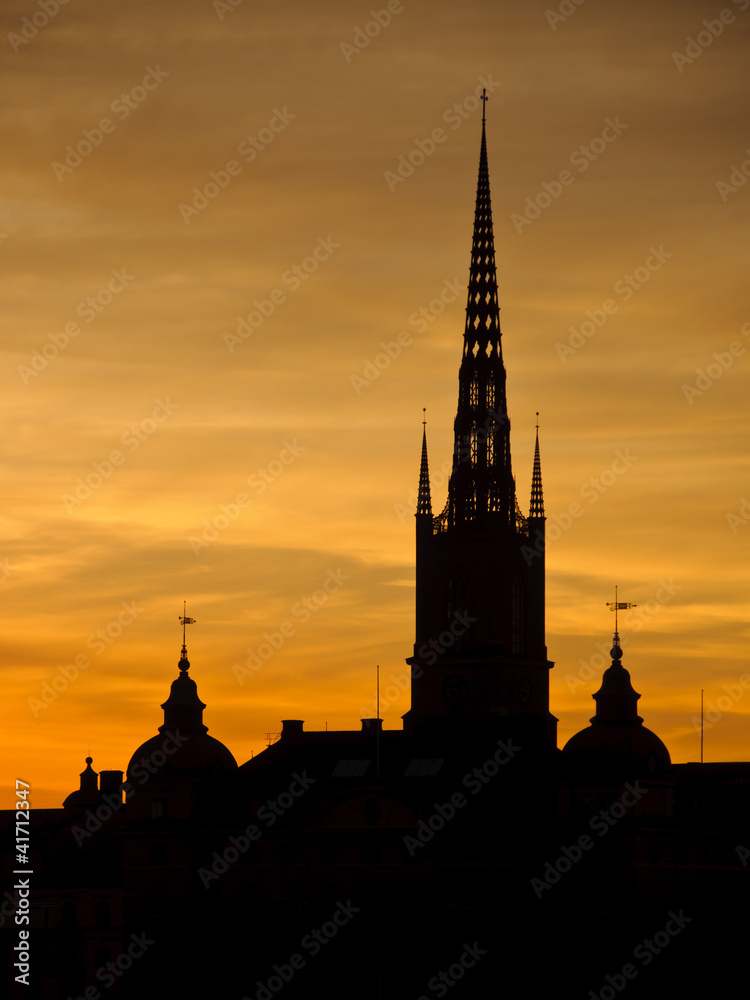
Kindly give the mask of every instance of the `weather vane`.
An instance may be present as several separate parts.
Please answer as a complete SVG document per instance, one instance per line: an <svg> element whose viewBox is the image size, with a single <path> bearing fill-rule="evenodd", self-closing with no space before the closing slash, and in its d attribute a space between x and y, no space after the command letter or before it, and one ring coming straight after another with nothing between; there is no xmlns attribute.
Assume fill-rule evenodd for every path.
<svg viewBox="0 0 750 1000"><path fill-rule="evenodd" d="M618 626L618 614L619 610L625 610L637 607L636 604L625 602L618 602L617 598L618 596L618 588L616 585L615 590L615 595L616 599L615 602L607 602L607 605L611 611L615 611L615 635L619 643Z"/></svg>
<svg viewBox="0 0 750 1000"><path fill-rule="evenodd" d="M483 126L485 123L486 102L490 99L489 98L486 93L486 88L483 88L482 95L480 99L483 103L483 116L482 120Z"/></svg>
<svg viewBox="0 0 750 1000"><path fill-rule="evenodd" d="M195 623L196 619L186 616L186 601L184 601L183 616L178 616L178 620L183 624L183 633L182 656L185 661L187 659L186 638L186 625Z"/></svg>

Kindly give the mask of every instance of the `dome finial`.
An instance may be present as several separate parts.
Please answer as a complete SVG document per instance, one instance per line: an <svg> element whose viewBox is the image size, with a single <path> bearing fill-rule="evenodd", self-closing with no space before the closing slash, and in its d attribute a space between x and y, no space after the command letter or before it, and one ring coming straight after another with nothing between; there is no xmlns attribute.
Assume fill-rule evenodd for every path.
<svg viewBox="0 0 750 1000"><path fill-rule="evenodd" d="M189 669L190 665L187 655L186 640L186 625L195 623L195 619L191 618L186 615L186 601L184 601L183 616L179 616L178 620L183 624L183 640L181 652L181 658L178 664L180 671L186 671Z"/></svg>
<svg viewBox="0 0 750 1000"><path fill-rule="evenodd" d="M610 654L613 660L619 662L622 658L623 654L620 642L618 627L618 614L619 610L625 610L637 607L636 603L618 602L618 588L616 584L615 589L615 602L606 602L609 609L615 613L615 627L613 639L613 645Z"/></svg>

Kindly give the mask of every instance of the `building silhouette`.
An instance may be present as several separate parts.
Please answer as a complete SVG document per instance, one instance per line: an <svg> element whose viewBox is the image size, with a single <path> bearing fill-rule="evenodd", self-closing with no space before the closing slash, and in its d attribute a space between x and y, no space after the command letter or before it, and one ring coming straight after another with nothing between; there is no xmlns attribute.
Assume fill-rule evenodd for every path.
<svg viewBox="0 0 750 1000"><path fill-rule="evenodd" d="M367 998L595 996L726 993L742 970L747 939L750 763L672 764L665 744L644 725L616 631L591 723L559 750L549 700L549 661L545 640L545 523L538 427L527 517L519 507L512 470L484 117L451 477L443 513L432 513L426 436L423 432L416 524L416 612L410 709L400 730L384 730L378 717L351 731L308 731L302 720L283 720L280 738L240 767L228 748L208 734L185 643L157 732L139 745L124 771L93 771L91 757L61 809L33 811L33 841L38 855L34 882L32 984L22 995L33 998L204 996L266 1000L277 995ZM7 872L14 814L4 813L3 849Z"/></svg>

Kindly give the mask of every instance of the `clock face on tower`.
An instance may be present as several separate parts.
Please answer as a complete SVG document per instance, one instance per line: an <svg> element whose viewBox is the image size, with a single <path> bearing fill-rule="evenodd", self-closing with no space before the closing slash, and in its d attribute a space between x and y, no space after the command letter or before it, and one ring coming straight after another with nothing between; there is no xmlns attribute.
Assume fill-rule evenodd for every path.
<svg viewBox="0 0 750 1000"><path fill-rule="evenodd" d="M469 692L469 685L467 681L464 677L457 675L452 675L445 679L442 688L443 696L446 702L452 707L459 707L466 699Z"/></svg>

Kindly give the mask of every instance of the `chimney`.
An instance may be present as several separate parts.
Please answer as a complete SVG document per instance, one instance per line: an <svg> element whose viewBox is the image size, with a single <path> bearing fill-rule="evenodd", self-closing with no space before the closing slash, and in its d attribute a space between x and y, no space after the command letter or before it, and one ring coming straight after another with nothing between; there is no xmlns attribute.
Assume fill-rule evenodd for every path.
<svg viewBox="0 0 750 1000"><path fill-rule="evenodd" d="M281 739L292 739L300 737L303 733L304 720L282 720L282 728Z"/></svg>

